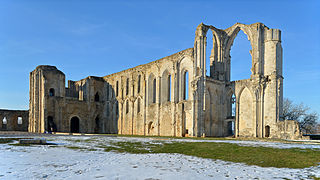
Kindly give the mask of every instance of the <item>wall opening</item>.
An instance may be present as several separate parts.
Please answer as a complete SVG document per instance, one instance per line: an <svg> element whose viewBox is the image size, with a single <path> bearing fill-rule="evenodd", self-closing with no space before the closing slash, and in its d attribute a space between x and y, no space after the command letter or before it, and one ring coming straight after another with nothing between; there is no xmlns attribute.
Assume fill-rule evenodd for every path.
<svg viewBox="0 0 320 180"><path fill-rule="evenodd" d="M126 95L130 94L129 93L129 78L127 78L126 81Z"/></svg>
<svg viewBox="0 0 320 180"><path fill-rule="evenodd" d="M52 96L50 97L55 96L55 92L54 88L50 88L49 91L49 96Z"/></svg>
<svg viewBox="0 0 320 180"><path fill-rule="evenodd" d="M234 121L229 121L227 125L228 129L228 136L230 136L234 135Z"/></svg>
<svg viewBox="0 0 320 180"><path fill-rule="evenodd" d="M7 129L7 120L5 116L2 121L2 129Z"/></svg>
<svg viewBox="0 0 320 180"><path fill-rule="evenodd" d="M231 97L231 116L234 118L236 114L236 98L234 93Z"/></svg>
<svg viewBox="0 0 320 180"><path fill-rule="evenodd" d="M168 92L167 101L171 101L171 75L169 75L168 77L167 84L168 88L167 91L168 91L167 94Z"/></svg>
<svg viewBox="0 0 320 180"><path fill-rule="evenodd" d="M116 96L118 96L119 92L118 94L119 90L119 82L117 80L116 85Z"/></svg>
<svg viewBox="0 0 320 180"><path fill-rule="evenodd" d="M138 78L138 82L137 93L140 93L141 79L141 75L139 75Z"/></svg>
<svg viewBox="0 0 320 180"><path fill-rule="evenodd" d="M184 83L183 88L183 100L188 100L189 92L189 75L188 71L185 71L183 77L183 85Z"/></svg>
<svg viewBox="0 0 320 180"><path fill-rule="evenodd" d="M205 59L206 63L206 76L210 76L211 67L210 60L211 52L213 48L213 37L212 30L209 29L207 32L206 38L207 36L206 49L206 61Z"/></svg>
<svg viewBox="0 0 320 180"><path fill-rule="evenodd" d="M95 102L99 102L100 100L99 93L98 92L96 93L94 98Z"/></svg>
<svg viewBox="0 0 320 180"><path fill-rule="evenodd" d="M270 137L270 126L266 125L268 126L265 126L265 137Z"/></svg>
<svg viewBox="0 0 320 180"><path fill-rule="evenodd" d="M154 77L153 84L153 94L152 103L156 103L156 80Z"/></svg>
<svg viewBox="0 0 320 180"><path fill-rule="evenodd" d="M47 119L47 131L50 132L56 132L57 131L56 126L55 124L52 116L48 116Z"/></svg>
<svg viewBox="0 0 320 180"><path fill-rule="evenodd" d="M70 127L70 132L73 133L79 133L80 132L79 129L80 124L79 119L78 117L73 117L71 118Z"/></svg>
<svg viewBox="0 0 320 180"><path fill-rule="evenodd" d="M247 36L241 29L235 38L232 46L230 52L231 59L230 66L230 81L240 80L245 79L249 79L251 74L252 60L252 56L250 55L250 51L252 48Z"/></svg>
<svg viewBox="0 0 320 180"><path fill-rule="evenodd" d="M17 119L18 126L19 124L20 126L23 122L23 120L21 116L20 115Z"/></svg>
<svg viewBox="0 0 320 180"><path fill-rule="evenodd" d="M135 87L136 86L132 85L132 96L135 96Z"/></svg>

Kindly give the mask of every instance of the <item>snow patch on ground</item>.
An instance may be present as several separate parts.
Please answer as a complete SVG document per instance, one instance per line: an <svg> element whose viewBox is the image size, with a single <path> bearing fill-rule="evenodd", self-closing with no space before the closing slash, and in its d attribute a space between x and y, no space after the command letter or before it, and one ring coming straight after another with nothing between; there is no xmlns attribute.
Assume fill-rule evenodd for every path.
<svg viewBox="0 0 320 180"><path fill-rule="evenodd" d="M259 146L279 148L319 148L320 145L296 144L288 144L268 142L246 141L203 140L181 139L160 140L153 138L110 137L102 136L51 136L46 138L57 144L61 145L57 147L49 146L13 146L5 144L0 144L0 179L286 179L307 179L311 176L320 177L320 166L301 169L277 168L266 168L255 166L251 166L240 163L235 163L218 160L207 159L177 154L135 154L108 152L100 151L74 150L62 146L73 146L78 147L93 148L99 145L110 145L110 142L128 141L132 142L153 143L158 143L174 141L185 141L190 142L199 141L235 143L246 146Z"/></svg>

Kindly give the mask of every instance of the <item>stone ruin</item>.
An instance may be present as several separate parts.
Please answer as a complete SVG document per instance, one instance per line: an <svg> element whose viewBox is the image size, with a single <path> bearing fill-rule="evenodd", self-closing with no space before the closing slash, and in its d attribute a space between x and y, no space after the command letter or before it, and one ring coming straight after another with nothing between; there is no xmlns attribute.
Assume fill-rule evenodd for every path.
<svg viewBox="0 0 320 180"><path fill-rule="evenodd" d="M53 66L40 65L30 73L30 94L29 131L39 133L47 131L53 131L77 133L103 133L154 136L162 136L195 137L206 136L221 137L230 136L241 137L278 138L295 139L301 137L298 124L294 121L282 121L283 89L281 31L277 29L271 29L261 23L256 23L248 25L237 23L226 29L221 29L201 23L196 29L193 47L155 61L119 72L101 77L90 76L78 81L67 81L69 86L65 87L65 74ZM251 75L249 79L230 81L230 65L231 59L230 52L233 42L239 31L243 31L247 36L252 48L250 52L252 59ZM212 33L213 38L208 40L213 42L212 52L206 52L207 33ZM206 63L210 63L210 76L206 75ZM206 56L210 56L210 62L206 62Z"/></svg>

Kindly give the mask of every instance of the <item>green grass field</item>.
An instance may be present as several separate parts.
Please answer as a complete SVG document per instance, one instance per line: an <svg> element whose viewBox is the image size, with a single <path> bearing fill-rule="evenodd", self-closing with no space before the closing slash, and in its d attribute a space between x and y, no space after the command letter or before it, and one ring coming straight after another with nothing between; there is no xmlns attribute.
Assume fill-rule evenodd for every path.
<svg viewBox="0 0 320 180"><path fill-rule="evenodd" d="M320 161L320 150L304 149L293 148L287 149L283 149L263 147L256 147L240 146L235 144L227 143L205 142L178 142L158 144L135 142L114 142L111 146L105 147L105 151L111 151L133 153L176 153L205 158L218 159L226 161L244 163L250 165L255 165L263 167L292 168L304 168L319 165Z"/></svg>

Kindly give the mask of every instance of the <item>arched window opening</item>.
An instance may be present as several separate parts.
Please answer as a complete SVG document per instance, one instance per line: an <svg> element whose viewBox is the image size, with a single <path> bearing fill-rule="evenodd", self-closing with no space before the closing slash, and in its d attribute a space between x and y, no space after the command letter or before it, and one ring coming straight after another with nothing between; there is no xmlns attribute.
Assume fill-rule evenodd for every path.
<svg viewBox="0 0 320 180"><path fill-rule="evenodd" d="M183 100L188 100L189 92L189 75L188 71L185 71L183 77L183 85L184 83L183 90Z"/></svg>
<svg viewBox="0 0 320 180"><path fill-rule="evenodd" d="M231 116L234 117L235 117L236 113L236 98L234 94L233 94L231 98Z"/></svg>
<svg viewBox="0 0 320 180"><path fill-rule="evenodd" d="M167 87L168 87L167 92L168 90L167 95L168 93L167 97L167 101L171 101L171 75L169 75L168 77L167 84L168 82Z"/></svg>
<svg viewBox="0 0 320 180"><path fill-rule="evenodd" d="M78 117L73 117L71 118L70 127L70 132L73 133L79 133L80 132L79 129L80 124L79 119Z"/></svg>
<svg viewBox="0 0 320 180"><path fill-rule="evenodd" d="M140 93L141 79L141 75L139 75L138 78L138 85L137 89L138 87L137 92Z"/></svg>
<svg viewBox="0 0 320 180"><path fill-rule="evenodd" d="M140 111L140 102L141 104L140 99L139 97L137 103L138 103L137 106L137 113L141 112Z"/></svg>
<svg viewBox="0 0 320 180"><path fill-rule="evenodd" d="M212 65L209 63L211 63L210 61L210 57L212 53L213 47L213 35L211 30L208 30L207 33L206 38L207 36L206 49L206 61L205 59L206 63L205 61L206 65L206 75L209 76L210 76L210 72L212 68Z"/></svg>
<svg viewBox="0 0 320 180"><path fill-rule="evenodd" d="M135 91L134 93L135 87L133 84L132 91L133 96L135 96Z"/></svg>
<svg viewBox="0 0 320 180"><path fill-rule="evenodd" d="M99 93L98 92L96 93L94 98L95 102L99 102L100 100Z"/></svg>
<svg viewBox="0 0 320 180"><path fill-rule="evenodd" d="M20 115L17 119L18 126L19 124L20 126L23 122L23 120L21 116Z"/></svg>
<svg viewBox="0 0 320 180"><path fill-rule="evenodd" d="M153 82L153 98L152 102L155 103L156 103L156 79L154 79Z"/></svg>
<svg viewBox="0 0 320 180"><path fill-rule="evenodd" d="M270 126L266 125L268 126L265 126L265 137L270 137Z"/></svg>
<svg viewBox="0 0 320 180"><path fill-rule="evenodd" d="M7 124L7 120L5 116L2 121L2 124Z"/></svg>
<svg viewBox="0 0 320 180"><path fill-rule="evenodd" d="M116 85L116 96L118 96L119 86L119 82L117 80Z"/></svg>
<svg viewBox="0 0 320 180"><path fill-rule="evenodd" d="M126 95L130 94L129 93L129 78L127 78L126 83Z"/></svg>
<svg viewBox="0 0 320 180"><path fill-rule="evenodd" d="M129 104L127 100L126 105L126 114L130 113L129 112Z"/></svg>
<svg viewBox="0 0 320 180"><path fill-rule="evenodd" d="M49 96L52 96L50 97L55 96L55 92L54 88L50 88L49 92Z"/></svg>
<svg viewBox="0 0 320 180"><path fill-rule="evenodd" d="M230 51L231 60L230 65L230 80L232 81L245 79L249 79L251 74L252 62L252 58L250 54L250 51L252 48L247 36L243 31L239 31L239 32L236 37Z"/></svg>
<svg viewBox="0 0 320 180"><path fill-rule="evenodd" d="M5 116L2 121L2 129L7 129L7 120Z"/></svg>
<svg viewBox="0 0 320 180"><path fill-rule="evenodd" d="M99 133L100 127L100 120L98 115L95 120L95 126L94 131L95 133Z"/></svg>
<svg viewBox="0 0 320 180"><path fill-rule="evenodd" d="M50 132L56 132L57 130L57 129L52 116L48 116L47 119L47 124L48 128L47 131Z"/></svg>

